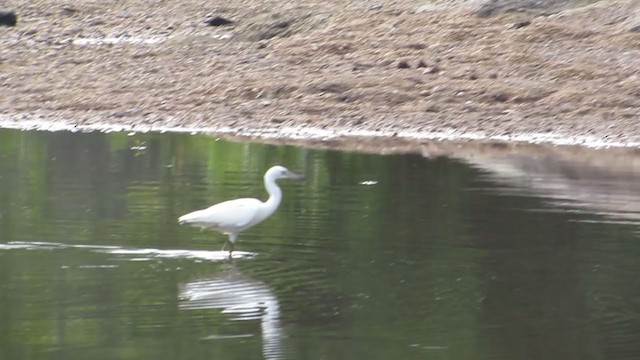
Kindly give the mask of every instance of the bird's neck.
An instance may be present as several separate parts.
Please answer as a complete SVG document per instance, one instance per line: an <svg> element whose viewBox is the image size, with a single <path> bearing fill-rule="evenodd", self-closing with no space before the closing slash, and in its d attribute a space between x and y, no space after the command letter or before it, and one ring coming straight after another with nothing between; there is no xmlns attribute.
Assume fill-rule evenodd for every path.
<svg viewBox="0 0 640 360"><path fill-rule="evenodd" d="M265 178L264 183L266 189L269 195L269 197L265 204L266 204L269 209L273 209L273 212L278 207L282 199L282 192L280 188L274 180L269 180Z"/></svg>

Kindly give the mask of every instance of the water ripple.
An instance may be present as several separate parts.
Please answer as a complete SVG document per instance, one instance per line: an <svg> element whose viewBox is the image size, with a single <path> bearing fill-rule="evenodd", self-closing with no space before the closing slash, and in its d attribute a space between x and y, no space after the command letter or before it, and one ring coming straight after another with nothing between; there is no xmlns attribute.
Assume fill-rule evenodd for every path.
<svg viewBox="0 0 640 360"><path fill-rule="evenodd" d="M157 258L186 259L192 259L210 261L223 261L229 258L228 252L224 251L191 250L181 249L157 249L149 248L145 249L133 248L128 248L116 246L69 244L50 242L36 242L14 241L3 244L0 244L0 250L52 250L75 249L86 249L90 251L115 255L130 261L152 260ZM256 255L255 253L240 251L236 251L232 254L234 258L250 258Z"/></svg>

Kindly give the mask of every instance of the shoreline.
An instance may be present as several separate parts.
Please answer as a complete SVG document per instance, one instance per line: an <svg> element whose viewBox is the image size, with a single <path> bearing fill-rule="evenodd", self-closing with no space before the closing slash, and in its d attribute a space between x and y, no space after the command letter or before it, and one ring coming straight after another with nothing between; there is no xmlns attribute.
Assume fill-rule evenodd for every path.
<svg viewBox="0 0 640 360"><path fill-rule="evenodd" d="M413 131L387 131L340 129L327 129L296 127L277 127L262 129L239 129L230 127L174 126L163 126L105 123L87 124L59 121L31 120L10 120L0 115L0 129L8 129L22 131L30 131L109 132L126 132L134 135L140 133L185 133L193 135L205 135L232 141L253 141L266 144L285 145L380 154L420 154L425 157L446 156L462 158L472 156L476 152L485 155L489 153L504 155L510 153L551 154L591 157L614 154L629 156L636 156L640 143L622 143L609 141L602 139L542 134L524 134L507 137L499 136L492 137L481 134L458 134L452 131L422 133Z"/></svg>
<svg viewBox="0 0 640 360"><path fill-rule="evenodd" d="M354 139L382 139L391 141L396 140L405 143L440 142L459 143L475 142L479 145L511 144L516 145L555 146L578 146L593 150L617 148L623 149L640 148L640 142L613 141L593 136L577 135L564 135L548 133L528 133L505 135L490 135L480 132L463 133L453 130L431 131L407 130L375 130L344 128L317 128L301 126L294 126L258 128L247 129L224 126L158 126L143 124L115 123L107 123L83 124L58 120L54 121L36 120L16 120L4 119L0 114L0 128L19 130L88 132L93 131L106 132L133 132L137 133L160 132L185 133L255 139L259 141L280 140L284 142L291 141L330 141Z"/></svg>

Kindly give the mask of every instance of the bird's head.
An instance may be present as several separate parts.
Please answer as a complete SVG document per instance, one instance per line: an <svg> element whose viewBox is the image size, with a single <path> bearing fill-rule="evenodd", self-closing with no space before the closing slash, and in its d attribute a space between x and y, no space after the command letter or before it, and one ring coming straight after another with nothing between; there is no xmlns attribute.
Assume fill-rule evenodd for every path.
<svg viewBox="0 0 640 360"><path fill-rule="evenodd" d="M278 166L274 166L270 168L267 172L265 176L266 178L279 179L286 179L286 178L290 179L303 180L305 175L293 172L282 166Z"/></svg>

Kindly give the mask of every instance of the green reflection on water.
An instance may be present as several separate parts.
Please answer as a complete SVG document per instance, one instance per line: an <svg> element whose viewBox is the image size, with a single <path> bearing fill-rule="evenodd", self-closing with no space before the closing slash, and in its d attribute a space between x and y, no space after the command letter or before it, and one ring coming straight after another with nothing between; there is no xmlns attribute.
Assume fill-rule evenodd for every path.
<svg viewBox="0 0 640 360"><path fill-rule="evenodd" d="M204 358L252 359L267 358L316 359L364 358L475 359L583 359L630 358L640 350L640 320L636 312L640 290L634 275L640 270L638 243L632 226L575 222L581 219L597 219L596 215L530 211L554 207L535 197L500 194L495 185L481 178L479 172L451 159L430 159L409 155L381 156L220 141L207 137L176 134L68 133L0 131L0 335L0 359L69 358L199 359ZM220 250L225 236L176 225L178 215L227 199L247 196L266 197L262 184L262 174L272 164L283 164L308 176L304 184L282 183L285 198L278 212L264 223L240 235L238 249L255 254L229 263L163 252L171 250Z"/></svg>

